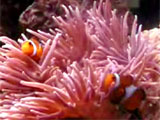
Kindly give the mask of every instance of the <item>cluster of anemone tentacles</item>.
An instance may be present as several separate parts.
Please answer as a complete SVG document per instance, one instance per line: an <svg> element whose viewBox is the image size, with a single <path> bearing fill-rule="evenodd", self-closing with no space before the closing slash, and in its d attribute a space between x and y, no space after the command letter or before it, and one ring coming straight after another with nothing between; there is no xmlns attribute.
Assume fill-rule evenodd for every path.
<svg viewBox="0 0 160 120"><path fill-rule="evenodd" d="M158 119L160 111L159 106L159 95L160 68L159 59L157 56L159 53L158 42L151 42L149 37L142 35L141 29L142 27L137 25L137 17L135 17L131 30L128 29L127 20L128 11L124 16L118 17L116 15L116 10L112 10L109 0L103 1L101 0L98 4L95 2L92 8L82 12L77 6L62 6L65 11L65 18L52 16L59 28L52 30L51 29L49 34L39 30L37 31L33 31L27 28L27 32L39 39L43 47L43 53L39 61L34 61L31 57L24 54L21 49L21 44L28 39L23 33L22 37L16 42L7 37L0 37L0 41L4 43L0 50L0 119L13 120L48 120L66 118L82 118L91 119L95 118L102 119L129 119L131 114L127 112L123 112L115 105L111 104L106 95L108 94L101 90L105 76L109 73L117 73L121 75L132 75L138 86L141 86L145 91L147 96L143 106L145 107L142 116L145 119Z"/></svg>

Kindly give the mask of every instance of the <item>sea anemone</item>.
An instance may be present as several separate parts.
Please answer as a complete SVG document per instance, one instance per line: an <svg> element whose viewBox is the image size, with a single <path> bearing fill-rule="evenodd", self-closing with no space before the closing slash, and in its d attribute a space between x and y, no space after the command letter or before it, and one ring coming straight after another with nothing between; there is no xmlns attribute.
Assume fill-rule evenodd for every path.
<svg viewBox="0 0 160 120"><path fill-rule="evenodd" d="M90 8L82 12L79 7L66 6L62 5L65 12L65 18L52 16L59 27L53 30L51 28L49 34L40 30L35 31L28 29L26 31L39 40L43 48L43 53L39 60L35 60L30 56L26 55L21 48L24 42L29 40L27 36L23 34L17 42L5 36L0 37L0 41L4 43L0 49L0 88L1 92L0 97L0 118L7 120L46 120L76 118L95 119L130 119L132 112L121 110L120 105L112 104L108 96L111 93L103 91L103 86L104 80L107 74L114 73L121 75L128 75L132 76L136 86L141 88L145 91L146 97L140 106L141 115L143 119L153 119L158 120L159 116L159 98L160 94L159 87L160 74L158 54L159 54L158 41L151 42L150 38L144 35L141 31L142 26L137 26L137 18L136 16L130 31L127 24L128 12L123 16L117 18L116 10L112 10L109 0L104 1L102 0L98 3L94 3L93 8Z"/></svg>

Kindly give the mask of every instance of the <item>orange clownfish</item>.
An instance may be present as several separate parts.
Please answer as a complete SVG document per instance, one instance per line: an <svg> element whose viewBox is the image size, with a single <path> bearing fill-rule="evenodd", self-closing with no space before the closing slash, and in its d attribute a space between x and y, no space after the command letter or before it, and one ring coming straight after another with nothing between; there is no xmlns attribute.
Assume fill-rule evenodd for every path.
<svg viewBox="0 0 160 120"><path fill-rule="evenodd" d="M123 87L123 88L128 86L132 84L133 80L132 76L126 75L128 76L120 76L116 73L114 74L107 74L107 76L106 76L104 81L103 88L105 92L108 92L111 86L114 86L112 87L116 88L120 86Z"/></svg>
<svg viewBox="0 0 160 120"><path fill-rule="evenodd" d="M22 43L21 48L22 52L27 55L29 56L36 61L39 61L40 57L41 58L43 51L43 49L41 45L35 37L30 38L32 39L25 41L26 42Z"/></svg>
<svg viewBox="0 0 160 120"><path fill-rule="evenodd" d="M109 94L109 101L110 99L111 103L118 104L122 105L127 111L133 111L137 109L138 109L141 103L145 98L145 94L144 90L137 87L133 84L134 81L132 76L128 75L124 76L121 75L121 76L116 73L114 74L109 74L105 77L103 86L103 90L108 93L111 88L111 92Z"/></svg>

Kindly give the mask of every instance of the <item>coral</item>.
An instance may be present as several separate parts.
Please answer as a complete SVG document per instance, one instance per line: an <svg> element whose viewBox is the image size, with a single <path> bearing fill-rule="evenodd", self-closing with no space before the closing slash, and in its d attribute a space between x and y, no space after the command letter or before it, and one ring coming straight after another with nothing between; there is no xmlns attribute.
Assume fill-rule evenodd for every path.
<svg viewBox="0 0 160 120"><path fill-rule="evenodd" d="M67 6L70 5L73 7L76 6L80 9L81 12L85 13L85 10L91 8L93 4L94 0L36 0L20 15L19 22L21 26L24 30L27 28L34 30L40 29L46 32L50 32L48 30L48 28L52 28L53 30L56 26L57 28L57 24L53 22L52 16L62 16L60 17L64 18L64 11L61 6L62 4ZM128 8L125 0L111 0L112 6L117 9L117 12L118 16L124 15ZM129 16L129 19L131 20L127 21L131 24L132 24L133 16L131 13ZM96 0L96 2L99 2L101 0Z"/></svg>
<svg viewBox="0 0 160 120"><path fill-rule="evenodd" d="M52 18L52 16L60 16L58 15L64 16L64 12L61 6L63 4L68 6L69 5L73 5L84 7L89 4L92 0L87 2L83 2L83 3L79 1L75 0L35 0L32 5L29 6L21 15L19 19L19 21L23 28L40 29L44 31L48 31L48 28L53 28L57 27ZM84 5L81 5L82 4Z"/></svg>
<svg viewBox="0 0 160 120"><path fill-rule="evenodd" d="M75 118L96 119L129 119L133 114L127 111L122 111L119 106L111 103L108 98L108 94L102 90L103 82L107 73L117 73L121 75L131 75L136 83L136 86L144 89L147 97L140 107L141 114L143 119L153 119L158 120L159 116L159 92L159 74L160 71L159 66L159 58L156 56L159 54L159 50L157 38L152 42L153 37L148 37L149 33L145 34L141 30L141 25L137 26L137 17L135 17L131 31L127 24L128 12L124 16L118 17L115 10L112 10L109 0L104 1L102 0L98 3L94 2L94 6L83 11L81 7L61 5L65 12L65 16L54 16L52 17L58 26L56 29L49 29L51 32L44 32L40 30L34 31L27 28L27 32L32 36L38 38L43 47L43 54L39 61L34 61L31 57L24 54L21 49L21 44L29 38L24 33L17 43L9 38L4 36L0 37L0 41L5 44L0 49L0 101L0 119L13 120L45 120ZM160 36L157 33L156 36Z"/></svg>

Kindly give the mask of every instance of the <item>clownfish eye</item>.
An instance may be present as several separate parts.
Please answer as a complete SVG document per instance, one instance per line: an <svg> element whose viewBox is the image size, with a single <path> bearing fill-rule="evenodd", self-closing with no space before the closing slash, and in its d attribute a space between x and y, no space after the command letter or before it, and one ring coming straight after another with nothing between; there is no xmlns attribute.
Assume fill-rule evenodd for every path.
<svg viewBox="0 0 160 120"><path fill-rule="evenodd" d="M32 44L29 40L28 44L31 46L32 46Z"/></svg>

